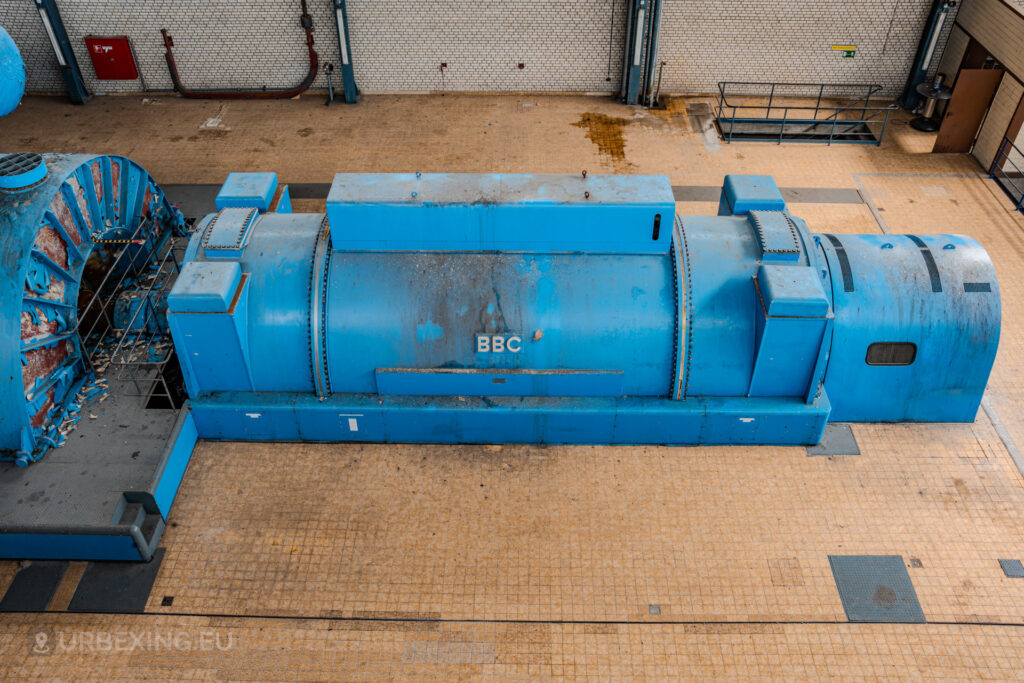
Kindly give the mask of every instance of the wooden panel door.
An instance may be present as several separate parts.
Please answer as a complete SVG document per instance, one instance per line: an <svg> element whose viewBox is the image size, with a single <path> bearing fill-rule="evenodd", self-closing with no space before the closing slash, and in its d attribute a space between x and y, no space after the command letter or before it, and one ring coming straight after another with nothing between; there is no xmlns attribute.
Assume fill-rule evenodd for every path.
<svg viewBox="0 0 1024 683"><path fill-rule="evenodd" d="M958 74L955 86L933 148L932 152L965 153L971 150L983 120L995 94L1003 74L1001 69L962 69Z"/></svg>

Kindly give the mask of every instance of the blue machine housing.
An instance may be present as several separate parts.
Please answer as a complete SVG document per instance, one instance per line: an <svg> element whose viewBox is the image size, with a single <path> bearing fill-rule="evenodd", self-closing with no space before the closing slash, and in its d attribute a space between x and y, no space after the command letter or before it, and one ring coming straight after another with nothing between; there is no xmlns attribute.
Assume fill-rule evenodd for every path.
<svg viewBox="0 0 1024 683"><path fill-rule="evenodd" d="M430 442L811 444L819 441L827 421L973 420L995 357L1000 321L998 284L990 261L979 244L963 236L816 235L788 211L770 176L726 176L719 217L678 216L667 177L430 174L338 174L323 214L265 213L265 198L243 199L200 222L169 302L168 319L192 402L192 414L201 439Z"/></svg>
<svg viewBox="0 0 1024 683"><path fill-rule="evenodd" d="M845 421L974 421L998 347L1001 314L998 282L989 256L974 239L957 235L827 235L818 237L819 248L832 266L826 279L836 313L836 323L825 387L833 401L833 419ZM901 342L910 357L871 359L871 346L881 341Z"/></svg>

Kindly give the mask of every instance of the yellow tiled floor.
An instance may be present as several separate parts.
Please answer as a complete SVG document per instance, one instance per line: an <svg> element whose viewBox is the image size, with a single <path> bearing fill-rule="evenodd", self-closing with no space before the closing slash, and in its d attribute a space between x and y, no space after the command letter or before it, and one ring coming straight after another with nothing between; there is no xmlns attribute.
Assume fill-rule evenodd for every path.
<svg viewBox="0 0 1024 683"><path fill-rule="evenodd" d="M714 145L694 133L683 98L654 114L595 97L451 96L368 97L357 107L324 108L318 97L283 103L214 103L108 97L80 109L39 97L0 124L0 149L109 152L133 156L164 183L220 182L229 170L277 170L284 182L327 182L336 171L474 171L667 173L676 185L718 185L727 172L772 173L780 186L858 188L870 204L794 204L790 209L820 232L962 232L975 236L990 250L1000 278L1004 314L1002 342L984 411L969 425L854 425L861 456L811 458L800 448L711 448L202 444L197 448L163 539L166 555L144 615L4 615L0 620L0 676L271 680L395 678L679 677L1020 679L1024 656L1024 581L1004 577L998 558L1024 558L1024 483L1007 450L1024 444L1021 329L1024 325L1024 220L969 156L927 154L931 141L897 115L883 147L748 144ZM828 554L902 555L929 625L847 624L828 562ZM113 632L145 639L127 651L98 643ZM681 213L714 213L713 203L683 202ZM9 584L17 566L0 562L0 592ZM218 113L226 128L201 132L198 125ZM177 635L183 648L151 640Z"/></svg>
<svg viewBox="0 0 1024 683"><path fill-rule="evenodd" d="M101 678L105 680L273 680L282 681L416 679L442 680L505 679L531 681L554 677L595 680L653 679L735 680L756 679L798 680L823 679L895 680L901 678L957 680L1018 680L1024 663L1024 629L998 626L903 625L725 624L563 624L340 622L281 619L236 619L193 617L46 615L17 615L5 628L6 673L12 677ZM40 648L35 637L42 632L48 637Z"/></svg>

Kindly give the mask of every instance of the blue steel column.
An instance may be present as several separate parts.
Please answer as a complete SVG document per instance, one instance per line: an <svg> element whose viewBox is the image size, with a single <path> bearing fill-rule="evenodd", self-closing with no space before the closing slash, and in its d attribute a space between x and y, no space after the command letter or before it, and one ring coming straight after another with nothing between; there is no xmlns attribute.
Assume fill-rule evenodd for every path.
<svg viewBox="0 0 1024 683"><path fill-rule="evenodd" d="M958 3L954 0L934 0L926 25L925 31L922 35L915 58L914 66L908 77L906 85L900 99L900 104L907 109L912 110L919 104L920 97L916 91L917 85L924 81L930 68L941 32L945 23L949 17L949 13Z"/></svg>
<svg viewBox="0 0 1024 683"><path fill-rule="evenodd" d="M53 48L72 103L83 104L91 99L92 95L85 86L80 69L70 43L59 12L54 0L35 0L35 4L45 29Z"/></svg>
<svg viewBox="0 0 1024 683"><path fill-rule="evenodd" d="M643 67L643 55L646 38L646 29L648 21L648 8L649 0L632 0L628 16L622 88L621 92L623 100L626 104L637 104L639 100Z"/></svg>
<svg viewBox="0 0 1024 683"><path fill-rule="evenodd" d="M648 36L646 42L646 64L643 79L643 86L642 95L646 106L653 106L654 77L657 71L657 60L662 0L650 0L650 17Z"/></svg>
<svg viewBox="0 0 1024 683"><path fill-rule="evenodd" d="M360 95L354 76L354 71L351 61L351 56L345 0L334 0L334 4L339 46L339 54L341 58L341 72L343 81L344 101L350 104L357 103Z"/></svg>

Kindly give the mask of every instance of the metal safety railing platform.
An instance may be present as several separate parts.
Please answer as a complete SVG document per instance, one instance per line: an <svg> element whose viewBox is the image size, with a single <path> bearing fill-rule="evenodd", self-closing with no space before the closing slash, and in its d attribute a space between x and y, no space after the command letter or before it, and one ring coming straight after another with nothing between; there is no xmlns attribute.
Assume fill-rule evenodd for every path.
<svg viewBox="0 0 1024 683"><path fill-rule="evenodd" d="M133 234L126 239L112 240L109 244L113 253L103 278L82 310L79 319L79 328L83 341L85 359L100 382L108 383L105 388L126 396L142 397L145 407L179 409L184 401L180 371L174 359L174 349L166 319L166 298L179 272L186 240L171 236L152 247L145 240L148 221L143 220Z"/></svg>
<svg viewBox="0 0 1024 683"><path fill-rule="evenodd" d="M725 142L741 141L794 142L881 144L891 112L897 108L895 104L871 104L883 88L879 85L800 83L741 82L718 82L719 93L716 109L716 123Z"/></svg>
<svg viewBox="0 0 1024 683"><path fill-rule="evenodd" d="M1004 138L992 167L990 174L1010 197L1014 203L1017 210L1024 212L1024 153L1010 138Z"/></svg>

